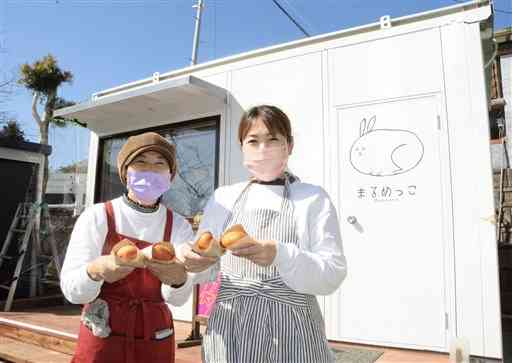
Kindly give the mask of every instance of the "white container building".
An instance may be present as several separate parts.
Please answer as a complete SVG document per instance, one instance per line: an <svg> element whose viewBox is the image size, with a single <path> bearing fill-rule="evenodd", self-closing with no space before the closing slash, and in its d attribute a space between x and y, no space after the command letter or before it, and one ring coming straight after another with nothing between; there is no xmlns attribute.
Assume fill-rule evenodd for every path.
<svg viewBox="0 0 512 363"><path fill-rule="evenodd" d="M290 116L295 136L295 147L289 163L291 171L304 181L321 185L328 191L337 207L349 270L347 278L338 291L330 296L318 297L325 319L328 338L337 341L447 352L454 337L467 338L472 355L494 358L502 358L499 286L488 119L487 65L492 60L492 8L489 2L476 1L395 19L384 17L375 23L257 50L161 74L93 94L91 100L57 111L56 115L76 118L86 123L91 131L87 201L88 205L119 195L120 188L115 169L115 156L127 136L149 129L159 131L177 143L182 153L182 174L178 187L186 194L169 196L168 201L181 213L191 217L199 211L215 186L234 183L247 178L236 136L240 115L250 106L266 103L279 106ZM190 307L176 310L175 319L190 319Z"/></svg>

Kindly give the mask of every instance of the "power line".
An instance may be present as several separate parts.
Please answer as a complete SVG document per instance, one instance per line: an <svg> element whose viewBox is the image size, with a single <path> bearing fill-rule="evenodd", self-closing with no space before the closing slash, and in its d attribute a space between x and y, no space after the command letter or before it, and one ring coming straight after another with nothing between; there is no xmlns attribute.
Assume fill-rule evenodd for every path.
<svg viewBox="0 0 512 363"><path fill-rule="evenodd" d="M296 15L298 19L302 21L307 27L309 29L313 31L314 32L318 32L316 28L304 15L299 9L296 5L293 4L291 0L283 0L287 6L287 7L292 9L294 14Z"/></svg>
<svg viewBox="0 0 512 363"><path fill-rule="evenodd" d="M275 5L294 23L307 37L310 37L310 35L293 17L276 1L278 0L272 0Z"/></svg>

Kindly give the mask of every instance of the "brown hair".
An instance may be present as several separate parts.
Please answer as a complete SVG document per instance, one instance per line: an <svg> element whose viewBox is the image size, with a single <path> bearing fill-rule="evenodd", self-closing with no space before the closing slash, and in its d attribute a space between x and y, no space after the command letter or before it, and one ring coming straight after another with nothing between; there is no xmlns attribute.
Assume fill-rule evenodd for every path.
<svg viewBox="0 0 512 363"><path fill-rule="evenodd" d="M241 145L243 142L253 124L257 119L261 119L271 134L275 135L279 134L284 136L289 144L293 144L293 139L290 121L288 117L282 110L275 106L267 105L259 105L251 108L242 115L238 131L238 139Z"/></svg>

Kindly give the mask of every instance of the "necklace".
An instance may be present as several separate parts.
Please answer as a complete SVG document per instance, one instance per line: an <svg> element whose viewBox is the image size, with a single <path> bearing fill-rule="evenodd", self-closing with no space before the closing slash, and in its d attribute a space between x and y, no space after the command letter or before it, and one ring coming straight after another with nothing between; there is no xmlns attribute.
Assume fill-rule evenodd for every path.
<svg viewBox="0 0 512 363"><path fill-rule="evenodd" d="M291 184L298 180L298 178L294 175L288 172L284 172L284 176L278 178L271 181L263 181L253 178L251 180L252 184L253 183L264 185L284 185L287 180L288 180L290 184Z"/></svg>
<svg viewBox="0 0 512 363"><path fill-rule="evenodd" d="M161 198L158 199L154 205L150 206L145 206L135 201L130 198L129 197L127 193L126 193L124 194L123 195L123 200L128 206L137 211L144 213L152 213L158 210Z"/></svg>

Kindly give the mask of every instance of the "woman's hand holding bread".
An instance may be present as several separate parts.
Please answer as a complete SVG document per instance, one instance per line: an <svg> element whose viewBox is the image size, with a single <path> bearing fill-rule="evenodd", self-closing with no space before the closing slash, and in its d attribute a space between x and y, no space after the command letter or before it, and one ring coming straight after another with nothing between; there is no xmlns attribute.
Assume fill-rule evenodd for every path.
<svg viewBox="0 0 512 363"><path fill-rule="evenodd" d="M124 266L120 266L116 261L116 257L113 255L102 255L97 258L91 262L87 265L87 272L89 276L92 280L99 281L103 280L109 283L115 282L125 277L133 271L135 267Z"/></svg>
<svg viewBox="0 0 512 363"><path fill-rule="evenodd" d="M187 274L184 266L182 262L178 260L174 260L170 263L163 263L156 261L155 259L146 261L146 268L152 272L162 283L169 285L180 285L186 282L187 278Z"/></svg>
<svg viewBox="0 0 512 363"><path fill-rule="evenodd" d="M225 249L220 245L219 241L214 238L211 232L208 231L201 233L199 237L192 246L192 250L197 254L204 257L220 257L225 253Z"/></svg>
<svg viewBox="0 0 512 363"><path fill-rule="evenodd" d="M244 229L242 225L238 224L232 226L226 230L221 238L221 245L227 249L231 250L232 254L236 256L246 258L256 264L262 266L266 266L271 265L274 260L277 253L277 245L275 241L258 241L251 238Z"/></svg>
<svg viewBox="0 0 512 363"><path fill-rule="evenodd" d="M207 269L218 261L220 257L214 256L204 256L198 253L193 250L194 247L187 244L184 244L181 248L181 257L185 266L187 271L196 273L201 272Z"/></svg>
<svg viewBox="0 0 512 363"><path fill-rule="evenodd" d="M253 240L240 243L231 251L233 255L241 257L246 258L256 264L262 266L268 266L272 264L276 256L277 252L277 243L274 241L262 241Z"/></svg>

